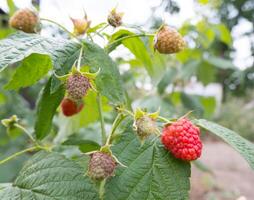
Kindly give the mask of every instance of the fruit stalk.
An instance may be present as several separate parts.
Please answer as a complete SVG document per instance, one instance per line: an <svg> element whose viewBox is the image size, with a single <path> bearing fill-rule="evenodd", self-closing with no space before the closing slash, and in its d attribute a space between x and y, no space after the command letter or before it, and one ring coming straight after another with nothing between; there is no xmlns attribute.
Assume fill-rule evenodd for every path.
<svg viewBox="0 0 254 200"><path fill-rule="evenodd" d="M110 145L111 141L111 139L113 135L115 132L115 131L119 125L120 125L122 121L126 116L121 115L123 114L118 114L113 123L111 131L108 137L105 145L108 146L106 145Z"/></svg>
<svg viewBox="0 0 254 200"><path fill-rule="evenodd" d="M70 35L74 38L76 38L78 40L76 36L65 28L65 27L58 23L52 20L44 18L40 18L41 21L46 21L54 24L58 26Z"/></svg>
<svg viewBox="0 0 254 200"><path fill-rule="evenodd" d="M124 40L137 37L154 37L155 35L156 34L152 34L144 33L145 34L140 34L125 36L127 37L122 37L116 40L109 44L105 47L106 51L109 49L110 49L110 47ZM110 52L111 51L107 52L110 53Z"/></svg>
<svg viewBox="0 0 254 200"><path fill-rule="evenodd" d="M103 144L105 143L107 138L106 137L106 133L104 119L102 110L102 106L101 95L100 93L97 93L96 101L97 101L98 108L100 121L101 127L102 145Z"/></svg>
<svg viewBox="0 0 254 200"><path fill-rule="evenodd" d="M49 150L45 147L41 147L43 146L36 145L36 146L31 147L15 153L15 154L12 155L0 161L0 165L5 163L17 157L18 156L19 156L27 152L29 152L35 150Z"/></svg>
<svg viewBox="0 0 254 200"><path fill-rule="evenodd" d="M77 70L80 71L81 63L83 51L83 44L82 47L81 47L79 56L77 66Z"/></svg>

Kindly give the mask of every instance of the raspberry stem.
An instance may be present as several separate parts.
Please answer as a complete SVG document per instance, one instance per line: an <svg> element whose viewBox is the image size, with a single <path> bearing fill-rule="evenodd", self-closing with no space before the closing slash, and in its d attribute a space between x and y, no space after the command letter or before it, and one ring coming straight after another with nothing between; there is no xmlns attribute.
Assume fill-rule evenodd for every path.
<svg viewBox="0 0 254 200"><path fill-rule="evenodd" d="M8 157L0 161L0 165L5 163L17 157L18 156L19 156L27 152L33 151L36 150L48 150L48 148L38 145L31 147L15 153Z"/></svg>
<svg viewBox="0 0 254 200"><path fill-rule="evenodd" d="M98 91L96 99L98 107L100 121L101 127L102 145L103 144L105 143L107 139L106 137L106 133L104 119L102 110L102 106L101 95Z"/></svg>
<svg viewBox="0 0 254 200"><path fill-rule="evenodd" d="M83 51L83 44L82 47L81 47L79 56L77 64L77 70L80 71L81 63Z"/></svg>
<svg viewBox="0 0 254 200"><path fill-rule="evenodd" d="M122 108L117 108L117 111L126 113L127 114L133 117L134 117L134 114L130 111L126 109Z"/></svg>
<svg viewBox="0 0 254 200"><path fill-rule="evenodd" d="M32 142L36 144L37 143L35 139L33 137L28 131L27 129L22 126L18 124L13 125L17 128L19 128L21 130L29 137Z"/></svg>
<svg viewBox="0 0 254 200"><path fill-rule="evenodd" d="M173 122L161 116L158 116L158 120L159 119L167 123L173 123Z"/></svg>
<svg viewBox="0 0 254 200"><path fill-rule="evenodd" d="M126 116L122 115L123 114L118 114L113 123L111 131L107 139L105 146L110 145L111 141L111 139L114 133L117 128L121 123L122 121Z"/></svg>
<svg viewBox="0 0 254 200"><path fill-rule="evenodd" d="M76 38L79 42L79 39L72 33L65 28L65 27L58 23L52 20L44 18L40 18L41 21L46 21L54 24L58 26L70 35L74 38Z"/></svg>
<svg viewBox="0 0 254 200"><path fill-rule="evenodd" d="M152 34L144 33L145 34L140 34L125 36L127 37L122 37L114 41L106 46L105 49L109 54L110 52L110 50L109 49L116 44L124 40L137 37L154 37L155 35L156 34Z"/></svg>

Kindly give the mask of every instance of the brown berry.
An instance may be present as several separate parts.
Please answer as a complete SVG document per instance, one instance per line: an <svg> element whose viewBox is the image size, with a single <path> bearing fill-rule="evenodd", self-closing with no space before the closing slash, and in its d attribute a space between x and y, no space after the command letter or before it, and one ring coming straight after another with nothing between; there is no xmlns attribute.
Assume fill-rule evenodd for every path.
<svg viewBox="0 0 254 200"><path fill-rule="evenodd" d="M168 26L164 25L159 30L154 39L154 48L159 52L163 54L171 54L176 53L182 51L185 47L185 42L183 38L177 30Z"/></svg>
<svg viewBox="0 0 254 200"><path fill-rule="evenodd" d="M39 21L39 19L36 13L33 11L27 8L23 9L21 9L15 12L13 16L10 19L9 23L11 27L16 29L21 30L27 33L35 33L35 30L37 25Z"/></svg>
<svg viewBox="0 0 254 200"><path fill-rule="evenodd" d="M117 12L116 13L116 9L113 9L109 14L107 19L109 24L114 27L118 27L122 25L122 21L123 13Z"/></svg>

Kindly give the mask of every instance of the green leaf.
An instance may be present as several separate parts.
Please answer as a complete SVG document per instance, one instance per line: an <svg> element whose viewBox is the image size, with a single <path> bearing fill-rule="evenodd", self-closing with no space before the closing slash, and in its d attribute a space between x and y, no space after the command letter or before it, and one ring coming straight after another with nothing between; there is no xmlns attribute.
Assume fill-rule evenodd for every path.
<svg viewBox="0 0 254 200"><path fill-rule="evenodd" d="M16 7L13 1L14 0L7 0L7 2L9 10L9 16L12 16L14 13L16 9Z"/></svg>
<svg viewBox="0 0 254 200"><path fill-rule="evenodd" d="M216 72L216 68L210 64L206 62L202 62L199 66L197 70L197 74L198 80L202 82L205 85L210 84L208 83L214 82L216 77L215 78Z"/></svg>
<svg viewBox="0 0 254 200"><path fill-rule="evenodd" d="M0 30L0 39L4 39L5 38L9 35L14 32L14 29L8 28L3 28L1 29Z"/></svg>
<svg viewBox="0 0 254 200"><path fill-rule="evenodd" d="M192 110L194 111L195 115L200 116L202 116L204 114L204 110L202 105L199 100L198 96L190 95L183 92L181 94L181 100L183 104L187 109Z"/></svg>
<svg viewBox="0 0 254 200"><path fill-rule="evenodd" d="M81 44L71 40L50 38L43 37L37 34L28 34L21 32L17 32L19 33L13 35L6 39L0 41L0 71L4 69L14 63L16 63L22 60L31 54L34 53L49 55L52 60L53 67L58 75L62 75L67 74L70 70L74 62L78 57L81 48ZM91 71L95 72L101 67L101 71L96 79L97 89L112 102L117 104L121 104L125 102L125 97L122 85L120 78L120 74L118 70L116 65L108 55L96 44L84 41L83 43L85 47L84 52L85 58L82 63L91 66ZM51 87L51 92L55 92L61 85L60 81L53 77Z"/></svg>
<svg viewBox="0 0 254 200"><path fill-rule="evenodd" d="M192 76L196 74L197 69L200 64L200 60L190 60L190 61L184 64L180 70L179 75L180 78L184 80L189 80L191 77Z"/></svg>
<svg viewBox="0 0 254 200"><path fill-rule="evenodd" d="M144 43L140 38L136 37L132 38L129 38L125 40L123 40L117 45L122 44L127 48L128 48L133 55L137 58L137 60L141 61L146 69L150 76L153 76L155 72L153 68L152 63L151 56L150 56ZM127 30L119 30L111 36L110 42L113 42L118 39L124 37L132 35L134 35L136 34L132 32Z"/></svg>
<svg viewBox="0 0 254 200"><path fill-rule="evenodd" d="M34 84L45 75L46 75L48 71L52 68L51 60L49 56L45 55L37 54L33 53L27 57L23 60L21 66L18 67L15 72L10 81L5 85L5 89L13 90L17 90L22 87L26 87Z"/></svg>
<svg viewBox="0 0 254 200"><path fill-rule="evenodd" d="M108 24L104 22L99 24L98 24L93 27L89 28L87 32L88 34L93 33L102 28L106 26Z"/></svg>
<svg viewBox="0 0 254 200"><path fill-rule="evenodd" d="M90 91L89 92L85 98L84 99L84 107L79 116L80 122L80 127L87 126L87 125L96 121L99 119L99 114L98 107L96 101L96 96L97 96L96 92ZM102 99L102 103L103 111L107 111L111 110L111 106L110 108L107 103L109 102L107 100L104 96Z"/></svg>
<svg viewBox="0 0 254 200"><path fill-rule="evenodd" d="M244 157L251 167L253 170L254 168L254 144L245 139L238 134L233 131L215 123L208 121L204 119L198 119L200 120L195 120L195 124L205 129L219 137L229 144Z"/></svg>
<svg viewBox="0 0 254 200"><path fill-rule="evenodd" d="M169 84L170 84L174 81L177 74L177 69L172 67L170 68L166 71L164 75L160 81L157 86L158 90L159 93L162 94L163 94L163 93Z"/></svg>
<svg viewBox="0 0 254 200"><path fill-rule="evenodd" d="M210 1L208 0L199 0L197 1L201 4L205 4L204 5L208 3Z"/></svg>
<svg viewBox="0 0 254 200"><path fill-rule="evenodd" d="M190 164L174 158L168 151L166 151L159 141L149 140L142 146L130 128L123 130L124 135L120 139L119 143L113 146L113 153L127 168L119 166L114 177L107 181L105 191L105 200L135 200L133 199L142 200L163 200L167 199L180 200L187 200L189 195L188 194L190 187L189 179L190 175Z"/></svg>
<svg viewBox="0 0 254 200"><path fill-rule="evenodd" d="M73 136L63 143L63 145L71 145L78 146L80 151L84 153L92 151L98 150L100 149L100 145L97 143L91 140L86 140L78 138L74 136Z"/></svg>
<svg viewBox="0 0 254 200"><path fill-rule="evenodd" d="M212 27L217 34L220 40L226 44L230 46L231 46L232 42L232 37L229 29L223 24L219 24L215 26L212 26Z"/></svg>
<svg viewBox="0 0 254 200"><path fill-rule="evenodd" d="M76 52L78 53L82 45L73 41L62 39L49 38L43 37L37 34L29 34L22 32L17 33L10 36L10 37L0 41L0 71L12 64L22 60L28 56L33 53L48 55L51 57L54 69L62 69L66 62L70 60ZM72 65L67 67L71 68Z"/></svg>
<svg viewBox="0 0 254 200"><path fill-rule="evenodd" d="M64 96L65 91L64 90L63 86L58 89L55 93L50 93L51 82L50 78L46 85L41 92L39 98L37 105L36 115L35 130L35 134L38 139L42 139L49 134L51 128L52 122L55 112L61 101Z"/></svg>
<svg viewBox="0 0 254 200"><path fill-rule="evenodd" d="M236 69L236 68L232 62L230 60L214 56L207 56L209 57L205 58L205 61L218 68L223 69Z"/></svg>
<svg viewBox="0 0 254 200"><path fill-rule="evenodd" d="M215 97L211 97L199 96L200 103L201 103L204 110L204 115L202 115L206 118L212 117L216 109L216 101Z"/></svg>
<svg viewBox="0 0 254 200"><path fill-rule="evenodd" d="M98 200L98 195L94 185L89 179L90 178L84 176L84 172L82 167L78 164L73 161L67 159L63 156L57 153L50 153L42 151L36 154L26 163L16 179L12 185L0 190L0 200L26 200L30 199L47 200L54 200L58 199L65 200L79 200L81 199Z"/></svg>
<svg viewBox="0 0 254 200"><path fill-rule="evenodd" d="M83 65L87 65L91 68L89 69L93 72L97 72L100 67L100 72L96 78L95 82L96 84L97 90L100 91L103 96L107 97L110 102L117 104L121 104L125 102L125 96L123 88L121 79L120 78L120 74L117 67L115 62L106 54L104 50L94 43L84 41L84 56L82 62Z"/></svg>

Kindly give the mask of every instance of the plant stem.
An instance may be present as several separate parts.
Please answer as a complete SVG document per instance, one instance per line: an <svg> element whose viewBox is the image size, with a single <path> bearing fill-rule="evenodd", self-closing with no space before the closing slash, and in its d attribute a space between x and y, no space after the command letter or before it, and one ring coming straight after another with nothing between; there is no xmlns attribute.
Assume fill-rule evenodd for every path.
<svg viewBox="0 0 254 200"><path fill-rule="evenodd" d="M171 123L171 121L161 116L158 116L158 120L159 119L167 123Z"/></svg>
<svg viewBox="0 0 254 200"><path fill-rule="evenodd" d="M106 24L105 26L100 29L97 33L100 33L108 27L109 27L109 24Z"/></svg>
<svg viewBox="0 0 254 200"><path fill-rule="evenodd" d="M118 108L117 110L121 112L124 112L129 115L133 117L134 117L134 114L130 111L126 109L122 108Z"/></svg>
<svg viewBox="0 0 254 200"><path fill-rule="evenodd" d="M83 45L82 45L79 56L77 66L77 70L80 71L81 63L83 51Z"/></svg>
<svg viewBox="0 0 254 200"><path fill-rule="evenodd" d="M103 115L102 108L102 104L101 97L100 93L97 93L97 97L96 97L98 108L100 120L101 128L102 143L103 145L106 141L106 136L105 125Z"/></svg>
<svg viewBox="0 0 254 200"><path fill-rule="evenodd" d="M104 199L105 187L106 180L105 179L101 181L99 187L99 196L100 200L103 200Z"/></svg>
<svg viewBox="0 0 254 200"><path fill-rule="evenodd" d="M106 46L105 49L108 49L112 46L124 40L137 37L154 37L155 35L156 34L151 34L145 33L143 34L129 35L130 36L123 37L116 40Z"/></svg>
<svg viewBox="0 0 254 200"><path fill-rule="evenodd" d="M17 152L14 154L0 161L0 165L5 163L6 162L7 162L12 159L13 159L18 156L30 151L36 150L37 149L41 149L41 147L39 146L34 146L29 148L28 148L21 151Z"/></svg>
<svg viewBox="0 0 254 200"><path fill-rule="evenodd" d="M41 21L46 21L54 24L58 26L70 35L78 40L79 40L74 34L69 31L63 26L60 24L52 20L44 18L40 18Z"/></svg>
<svg viewBox="0 0 254 200"><path fill-rule="evenodd" d="M126 116L121 115L123 114L118 114L113 123L111 131L108 137L105 145L109 145L110 143L111 138L113 135L115 131L125 117Z"/></svg>
<svg viewBox="0 0 254 200"><path fill-rule="evenodd" d="M26 129L22 126L18 124L15 124L15 128L16 127L22 130L30 139L33 143L37 144L37 142L27 130L28 129Z"/></svg>

